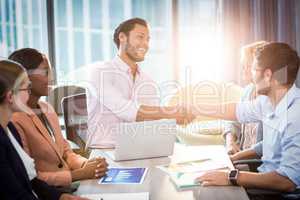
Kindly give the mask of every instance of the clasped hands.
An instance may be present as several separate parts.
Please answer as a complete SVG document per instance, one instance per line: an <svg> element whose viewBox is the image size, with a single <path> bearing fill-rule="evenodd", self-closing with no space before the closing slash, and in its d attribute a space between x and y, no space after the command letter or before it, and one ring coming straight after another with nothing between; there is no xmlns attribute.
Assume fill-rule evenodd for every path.
<svg viewBox="0 0 300 200"><path fill-rule="evenodd" d="M179 106L175 107L170 107L172 108L173 116L176 120L177 124L183 125L188 124L193 121L196 117L193 113L191 108L190 107L182 106Z"/></svg>
<svg viewBox="0 0 300 200"><path fill-rule="evenodd" d="M86 173L84 173L86 177L87 178L99 178L105 175L108 169L108 165L105 159L106 158L97 157L86 161L81 169Z"/></svg>

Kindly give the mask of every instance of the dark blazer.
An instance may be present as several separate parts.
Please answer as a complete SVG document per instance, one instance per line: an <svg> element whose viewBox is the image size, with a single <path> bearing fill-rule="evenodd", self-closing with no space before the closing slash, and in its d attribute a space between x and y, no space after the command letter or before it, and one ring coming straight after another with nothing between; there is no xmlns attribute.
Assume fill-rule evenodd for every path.
<svg viewBox="0 0 300 200"><path fill-rule="evenodd" d="M0 124L0 194L1 200L37 200L38 198L34 195L32 191L34 191L40 199L45 200L58 200L62 194L62 193L55 188L36 178L30 181L24 165L21 159L10 140L2 126ZM12 123L9 123L8 126L11 132L22 147L21 139L16 129Z"/></svg>

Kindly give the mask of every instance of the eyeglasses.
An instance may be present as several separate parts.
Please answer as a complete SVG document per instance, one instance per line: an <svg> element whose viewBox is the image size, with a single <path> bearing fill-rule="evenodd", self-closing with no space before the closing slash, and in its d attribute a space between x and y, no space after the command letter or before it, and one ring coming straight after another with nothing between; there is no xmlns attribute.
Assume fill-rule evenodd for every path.
<svg viewBox="0 0 300 200"><path fill-rule="evenodd" d="M17 90L20 91L27 91L29 95L30 94L31 94L32 85L30 83L27 88L21 88Z"/></svg>
<svg viewBox="0 0 300 200"><path fill-rule="evenodd" d="M49 70L47 69L33 69L35 70L30 70L29 73L29 75L40 75L45 77L49 76Z"/></svg>

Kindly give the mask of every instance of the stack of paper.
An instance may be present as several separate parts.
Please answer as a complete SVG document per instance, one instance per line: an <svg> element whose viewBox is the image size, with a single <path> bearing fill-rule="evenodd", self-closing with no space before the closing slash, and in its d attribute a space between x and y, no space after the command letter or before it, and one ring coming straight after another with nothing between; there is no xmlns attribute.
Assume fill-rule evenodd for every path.
<svg viewBox="0 0 300 200"><path fill-rule="evenodd" d="M201 160L196 160L188 161L184 162L172 163L168 165L163 166L159 166L159 168L168 173L190 173L201 172L219 169L223 169L227 168L227 167L226 163L222 163L218 161L216 161L212 159L199 159Z"/></svg>
<svg viewBox="0 0 300 200"><path fill-rule="evenodd" d="M200 160L196 160L184 162L173 163L169 165L164 166L160 166L157 168L159 168L169 174L169 175L171 179L175 184L178 188L186 188L195 186L199 186L201 184L195 182L195 179L200 176L204 173L208 171L220 169L224 169L228 168L226 164L210 159L202 159Z"/></svg>
<svg viewBox="0 0 300 200"><path fill-rule="evenodd" d="M147 192L143 192L145 193L116 193L98 194L91 194L81 195L81 197L83 197L87 198L91 200L149 200L149 193Z"/></svg>
<svg viewBox="0 0 300 200"><path fill-rule="evenodd" d="M200 184L202 183L194 181L197 179L195 178L197 178L203 174L204 173L173 173L175 174L170 174L170 177L173 182L176 186L177 188L181 189L194 187L202 185Z"/></svg>

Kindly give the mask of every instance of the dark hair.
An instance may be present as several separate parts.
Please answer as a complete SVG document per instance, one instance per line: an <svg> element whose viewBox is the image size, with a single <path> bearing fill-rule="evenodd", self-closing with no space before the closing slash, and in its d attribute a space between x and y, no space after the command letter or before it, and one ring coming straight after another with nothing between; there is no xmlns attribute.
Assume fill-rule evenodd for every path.
<svg viewBox="0 0 300 200"><path fill-rule="evenodd" d="M272 42L272 43L267 44L257 50L256 53L255 57L257 61L258 66L264 68L270 68L273 73L283 69L286 69L286 76L282 78L282 74L278 74L277 77L274 73L276 79L280 81L281 81L282 84L292 84L295 82L300 62L300 60L298 56L296 51L291 48L288 44L276 42Z"/></svg>
<svg viewBox="0 0 300 200"><path fill-rule="evenodd" d="M117 46L118 49L120 45L119 36L119 34L122 32L128 36L130 31L135 28L135 24L138 24L143 26L148 27L148 26L147 22L143 19L139 18L134 18L127 20L123 22L115 29L113 37L114 42Z"/></svg>
<svg viewBox="0 0 300 200"><path fill-rule="evenodd" d="M22 81L23 76L21 76L25 74L25 69L19 64L15 62L8 60L1 60L0 63L0 104L2 104L5 98L5 96L8 91L13 89L18 86L19 83L20 85L20 81L18 84L18 80L21 81Z"/></svg>
<svg viewBox="0 0 300 200"><path fill-rule="evenodd" d="M43 61L43 54L38 51L38 50L31 48L23 48L13 52L9 57L9 59L17 62L21 64L26 70L30 70L38 68L38 67Z"/></svg>
<svg viewBox="0 0 300 200"><path fill-rule="evenodd" d="M2 77L4 76L0 76L0 104L2 104L5 98L5 96L7 92L9 89L9 85L7 80Z"/></svg>

